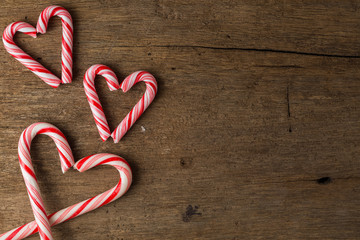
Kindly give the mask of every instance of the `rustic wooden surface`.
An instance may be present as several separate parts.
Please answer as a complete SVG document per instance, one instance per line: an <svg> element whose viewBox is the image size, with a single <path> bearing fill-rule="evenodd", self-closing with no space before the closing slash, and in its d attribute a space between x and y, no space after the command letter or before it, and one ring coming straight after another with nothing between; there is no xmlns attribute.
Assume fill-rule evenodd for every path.
<svg viewBox="0 0 360 240"><path fill-rule="evenodd" d="M311 1L164 1L160 0L144 1L60 1L55 2L69 10L74 19L75 32L74 45L74 79L72 84L53 89L49 87L1 48L0 83L0 156L0 231L4 232L32 220L32 213L17 159L17 141L23 129L34 122L43 121L52 123L61 129L69 139L76 159L95 153L106 152L117 154L127 159L133 169L134 179L132 187L124 197L102 208L53 228L54 239L360 239L360 1L315 0ZM97 63L107 64L112 67L121 79L139 69L149 70L158 80L159 91L155 101L119 144L101 142L83 90L82 77L88 67ZM117 182L117 171L108 167L101 167L79 175L75 170L62 175L54 143L47 136L38 136L32 146L32 156L48 212L53 212L108 189ZM15 39L26 51L58 75L60 71L61 24L59 19L52 19L48 33L35 39L19 34ZM142 95L145 86L140 84L127 93L109 92L103 79L98 77L97 87L111 126L115 127ZM0 26L4 28L13 21L27 21L35 26L39 13L53 1L5 0L0 5ZM28 239L39 239L37 234Z"/></svg>

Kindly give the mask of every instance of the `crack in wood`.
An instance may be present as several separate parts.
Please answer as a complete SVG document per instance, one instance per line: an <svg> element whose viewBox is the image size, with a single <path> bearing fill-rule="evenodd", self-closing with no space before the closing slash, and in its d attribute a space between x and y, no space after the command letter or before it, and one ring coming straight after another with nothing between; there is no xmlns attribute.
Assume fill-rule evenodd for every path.
<svg viewBox="0 0 360 240"><path fill-rule="evenodd" d="M293 180L275 181L267 181L261 182L247 183L241 184L238 186L262 185L260 184L280 184L293 183L310 182L314 182L320 184L323 184L323 182L329 183L335 181L335 178L325 177L322 178L316 179L297 179ZM360 179L360 177L352 176L348 176L350 177L340 177L336 178L337 181L346 180L356 180ZM320 183L319 182L320 180Z"/></svg>
<svg viewBox="0 0 360 240"><path fill-rule="evenodd" d="M289 92L289 85L288 83L286 91L287 107L287 115L289 122L290 120L291 114L290 107ZM292 129L291 122L288 129L289 134L290 133L292 133Z"/></svg>
<svg viewBox="0 0 360 240"><path fill-rule="evenodd" d="M304 67L296 65L256 65L253 67L257 67L270 68L304 68Z"/></svg>
<svg viewBox="0 0 360 240"><path fill-rule="evenodd" d="M289 86L288 84L286 92L287 106L287 113L289 119L291 116L290 108L289 93Z"/></svg>
<svg viewBox="0 0 360 240"><path fill-rule="evenodd" d="M193 48L210 49L214 50L235 51L243 51L264 52L280 53L287 54L303 55L310 56L326 57L339 58L345 58L360 59L360 56L356 55L349 55L333 54L317 53L309 52L305 52L286 50L282 50L263 48L251 48L229 47L215 47L211 46L191 45L152 45L148 44L150 45L134 45L136 46L126 45L118 46L116 47L125 48L147 48L151 47L158 48Z"/></svg>

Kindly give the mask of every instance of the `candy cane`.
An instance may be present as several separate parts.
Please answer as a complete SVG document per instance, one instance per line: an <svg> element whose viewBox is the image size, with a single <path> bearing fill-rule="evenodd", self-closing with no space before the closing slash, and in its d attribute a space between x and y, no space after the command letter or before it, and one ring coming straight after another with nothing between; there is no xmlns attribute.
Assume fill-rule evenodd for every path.
<svg viewBox="0 0 360 240"><path fill-rule="evenodd" d="M134 73L125 78L125 79L121 84L121 89L126 92L133 87L132 86L141 81L145 82L146 86L146 90L143 96L131 111L127 115L118 126L112 133L111 136L114 140L115 143L118 143L121 139L132 126L148 107L154 99L157 92L157 83L153 75L147 72L143 71L138 71Z"/></svg>
<svg viewBox="0 0 360 240"><path fill-rule="evenodd" d="M6 49L14 58L20 62L35 74L52 87L57 88L61 82L60 79L53 74L38 62L35 60L16 45L13 39L16 32L21 32L31 36L31 37L36 38L36 29L31 25L27 23L23 22L14 22L7 26L3 33L2 39Z"/></svg>
<svg viewBox="0 0 360 240"><path fill-rule="evenodd" d="M120 177L118 184L111 189L94 197L68 207L61 210L48 216L51 227L61 223L105 205L119 198L126 193L130 186L132 181L132 172L130 167L124 159L116 155L104 153L101 154L97 154L86 157L80 160L75 164L74 168L81 172L83 172L94 167L101 165L109 165L114 167L118 170ZM0 235L0 240L15 240L22 239L35 233L38 231L37 225L35 221L29 223Z"/></svg>
<svg viewBox="0 0 360 240"><path fill-rule="evenodd" d="M104 112L96 91L94 81L97 74L104 76L111 91L115 90L119 88L118 81L114 72L108 67L104 65L97 64L90 67L86 72L84 76L84 84L85 92L101 138L104 142L110 135L110 129ZM150 73L143 71L139 71L127 76L120 86L123 92L127 92L132 86L141 81L144 81L146 85L146 90L143 96L135 106L121 122L115 130L111 134L112 139L113 137L115 143L118 143L120 140L137 120L148 107L155 97L157 90L157 83L154 77Z"/></svg>
<svg viewBox="0 0 360 240"><path fill-rule="evenodd" d="M38 33L42 33L42 34L46 33L48 25L49 19L54 16L59 16L62 21L62 83L72 83L72 70L73 62L72 58L73 58L72 54L73 50L73 25L72 18L69 12L65 8L58 6L49 6L41 12L38 21L36 29Z"/></svg>
<svg viewBox="0 0 360 240"><path fill-rule="evenodd" d="M95 84L94 82L96 75L100 75L104 77L111 92L120 88L117 77L113 71L109 67L99 64L97 64L90 67L86 72L84 76L84 82L83 82L86 95L97 127L102 140L105 141L110 137L110 129L105 115L97 93L95 88Z"/></svg>
<svg viewBox="0 0 360 240"><path fill-rule="evenodd" d="M18 152L20 165L33 211L36 223L37 223L41 239L53 239L48 218L45 210L43 201L32 164L30 153L30 149L31 143L34 137L39 134L44 134L50 136L54 141L59 153L62 171L64 172L74 165L74 159L69 145L65 137L59 129L52 125L47 123L36 123L31 125L23 131L19 140Z"/></svg>

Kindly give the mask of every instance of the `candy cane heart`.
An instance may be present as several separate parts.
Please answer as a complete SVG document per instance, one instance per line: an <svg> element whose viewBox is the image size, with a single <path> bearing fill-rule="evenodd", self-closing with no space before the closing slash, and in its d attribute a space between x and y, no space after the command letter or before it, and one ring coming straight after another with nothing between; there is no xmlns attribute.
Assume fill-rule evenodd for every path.
<svg viewBox="0 0 360 240"><path fill-rule="evenodd" d="M157 92L157 83L153 75L145 71L138 71L133 73L124 79L120 86L123 92L127 92L133 86L137 83L143 81L146 85L146 90L143 96L112 133L110 134L110 129L108 125L107 120L95 88L94 82L96 75L101 75L105 78L110 89L110 91L117 90L119 87L118 80L114 72L109 67L99 64L97 64L90 67L86 72L84 76L84 87L91 110L101 138L104 142L110 135L113 139L115 143L118 143L121 139L132 126L148 107L154 99Z"/></svg>
<svg viewBox="0 0 360 240"><path fill-rule="evenodd" d="M54 126L48 123L35 123L26 128L21 135L19 141L18 149L19 161L22 173L26 186L32 208L36 223L37 223L41 239L53 239L48 218L45 209L42 196L41 195L37 180L32 163L30 152L31 143L34 137L39 134L44 134L52 138L56 145L60 158L61 166L63 173L74 165L74 160L71 149L65 137L61 131Z"/></svg>
<svg viewBox="0 0 360 240"><path fill-rule="evenodd" d="M69 83L72 81L73 51L73 25L71 16L67 10L59 6L50 6L43 10L39 17L36 29L30 24L23 22L15 22L8 25L4 31L2 39L6 50L17 60L39 77L46 83L55 89L62 83ZM62 52L61 56L62 60L62 81L50 71L26 53L19 47L18 47L14 41L15 32L21 32L36 38L37 33L41 33L43 34L46 32L49 20L52 16L59 16L62 20Z"/></svg>
<svg viewBox="0 0 360 240"><path fill-rule="evenodd" d="M114 167L118 170L120 177L118 184L114 187L96 196L63 209L48 216L51 226L61 223L86 213L114 201L124 195L128 190L132 182L132 172L130 167L124 159L116 155L105 153L97 154L86 157L78 161L73 167L79 171L82 172L100 165L109 165ZM14 229L1 235L0 236L0 240L16 240L25 238L37 232L38 228L36 222L34 221Z"/></svg>

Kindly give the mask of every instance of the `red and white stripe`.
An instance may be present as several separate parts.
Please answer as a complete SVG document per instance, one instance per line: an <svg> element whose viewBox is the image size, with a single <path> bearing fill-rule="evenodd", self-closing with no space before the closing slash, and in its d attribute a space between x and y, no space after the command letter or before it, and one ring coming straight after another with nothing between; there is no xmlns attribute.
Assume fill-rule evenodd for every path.
<svg viewBox="0 0 360 240"><path fill-rule="evenodd" d="M132 126L148 107L154 99L157 92L157 83L153 75L145 71L138 71L133 73L127 77L125 79L121 84L121 88L125 93L130 89L137 83L143 81L146 85L146 90L143 96L133 108L121 122L116 129L112 132L111 136L114 140L115 143L118 143L121 139Z"/></svg>
<svg viewBox="0 0 360 240"><path fill-rule="evenodd" d="M13 39L16 32L21 32L36 38L36 29L31 25L27 23L23 22L14 22L7 26L4 31L2 38L4 45L6 49L14 58L20 62L35 74L39 77L46 83L52 87L57 88L62 81L47 69L17 46Z"/></svg>
<svg viewBox="0 0 360 240"><path fill-rule="evenodd" d="M48 218L45 209L43 201L32 164L30 153L31 142L36 135L43 134L50 136L54 140L60 157L61 166L63 173L74 165L74 160L71 149L63 133L56 127L48 123L36 123L31 125L23 131L19 140L18 151L20 165L34 215L39 230L40 238L46 240L53 239Z"/></svg>
<svg viewBox="0 0 360 240"><path fill-rule="evenodd" d="M120 87L118 80L114 72L108 67L100 64L97 64L90 67L86 72L84 76L84 82L83 82L86 95L94 118L97 127L101 138L105 142L111 134L110 129L99 98L95 88L95 81L96 75L100 75L104 77L110 90L113 91L119 89Z"/></svg>
<svg viewBox="0 0 360 240"><path fill-rule="evenodd" d="M120 140L137 120L148 107L154 99L157 92L157 83L154 77L150 73L143 71L138 71L125 78L125 79L120 86L123 92L127 92L135 84L142 81L146 83L146 91L140 100L121 122L115 130L111 134L112 139L113 137L115 143L118 143ZM119 88L118 80L114 72L109 67L98 64L89 68L85 74L84 79L84 84L85 92L99 132L101 138L104 142L110 135L110 129L107 120L96 91L94 81L97 74L104 76L111 91L116 90Z"/></svg>
<svg viewBox="0 0 360 240"><path fill-rule="evenodd" d="M130 186L132 181L132 172L130 167L124 159L116 155L104 153L97 154L86 157L80 160L75 164L74 168L81 172L83 172L94 167L101 165L109 165L114 167L118 170L120 177L118 184L111 189L94 197L68 207L48 216L49 220L51 226L61 223L105 205L119 198L126 193ZM38 230L36 222L34 221L0 235L0 240L16 240L25 238L37 232Z"/></svg>
<svg viewBox="0 0 360 240"><path fill-rule="evenodd" d="M65 84L73 82L72 81L73 54L73 23L72 18L69 12L64 8L60 6L49 6L41 12L38 21L36 29L38 33L44 34L47 30L49 19L54 16L60 17L62 21L62 55L61 53L62 61L62 77L61 82Z"/></svg>

